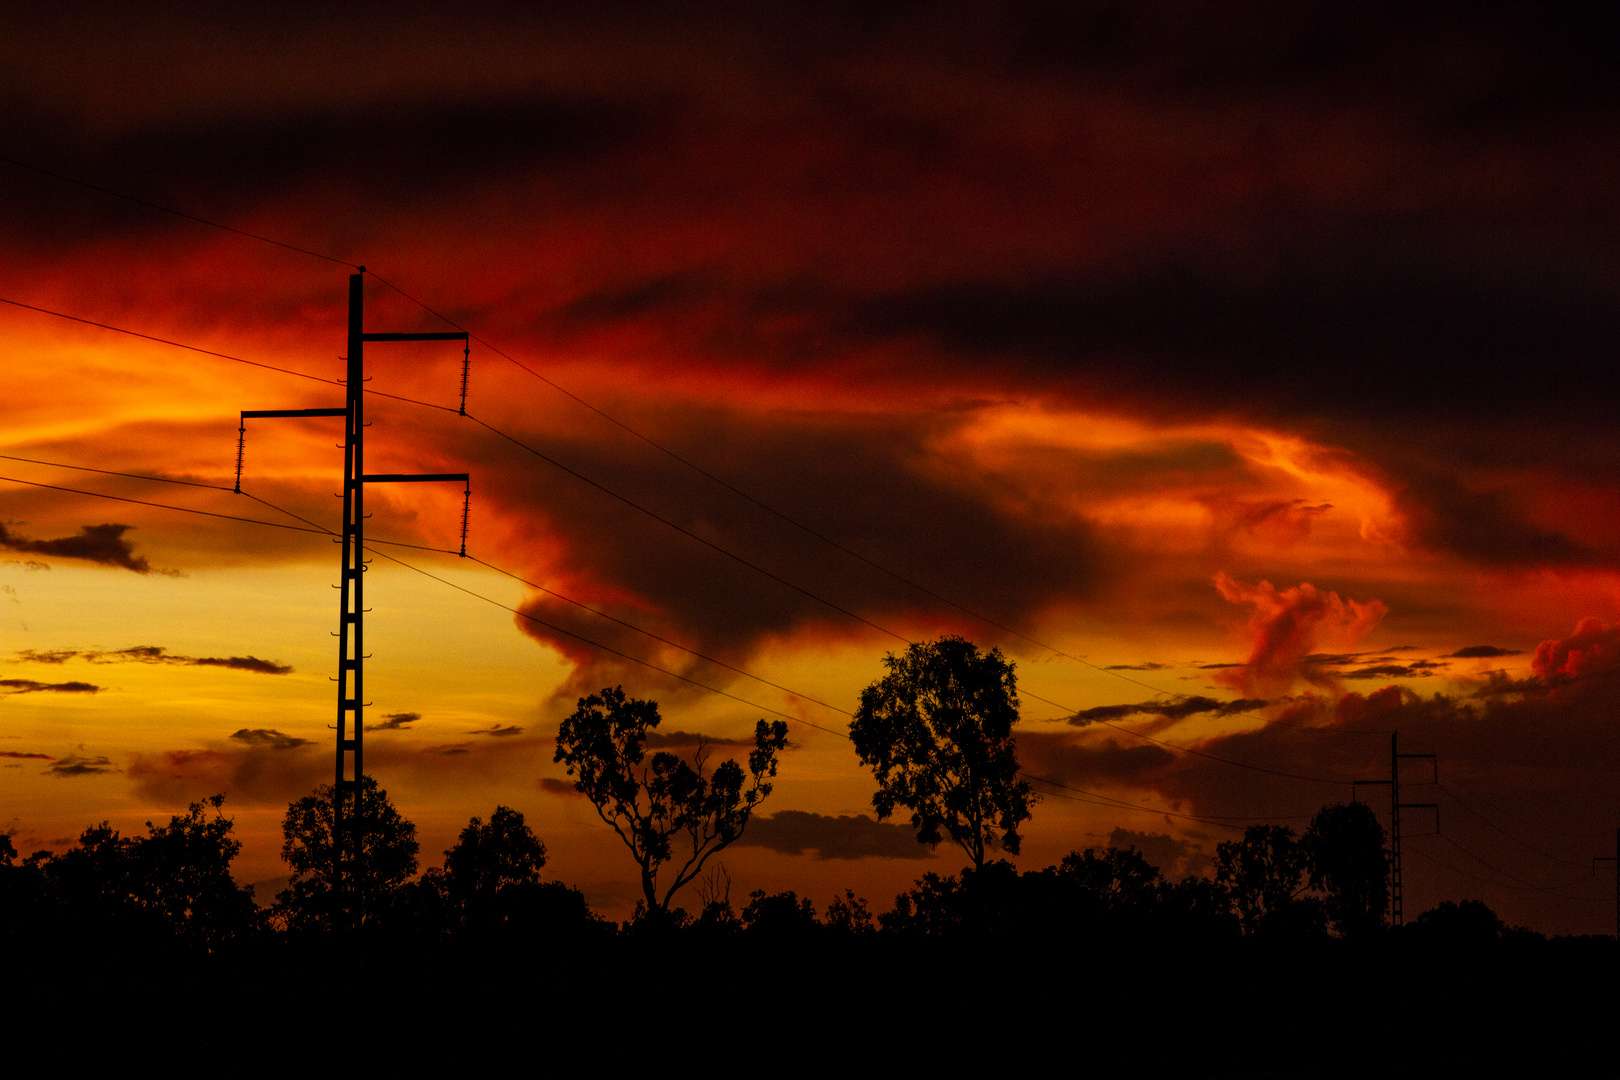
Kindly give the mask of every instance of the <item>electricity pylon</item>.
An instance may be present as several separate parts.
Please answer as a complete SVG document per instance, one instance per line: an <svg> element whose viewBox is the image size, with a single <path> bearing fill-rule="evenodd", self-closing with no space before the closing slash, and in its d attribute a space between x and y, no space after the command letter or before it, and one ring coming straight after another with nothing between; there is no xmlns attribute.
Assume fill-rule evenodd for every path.
<svg viewBox="0 0 1620 1080"><path fill-rule="evenodd" d="M1404 754L1398 752L1398 734L1391 731L1390 754L1390 777L1386 780L1357 780L1352 782L1353 788L1364 785L1389 786L1391 790L1391 854L1390 871L1391 893L1390 906L1392 926L1403 926L1403 906L1401 832L1400 810L1405 809L1424 808L1435 809L1438 828L1438 803L1409 803L1400 801L1400 785L1399 762L1408 759L1428 759L1437 766L1437 759L1435 754Z"/></svg>
<svg viewBox="0 0 1620 1080"><path fill-rule="evenodd" d="M364 576L367 561L364 557L365 487L368 483L399 483L460 481L465 485L460 554L465 557L471 481L467 473L415 474L365 474L364 469L364 346L366 342L434 341L458 340L463 341L462 412L464 416L470 336L465 332L423 333L365 333L363 322L364 266L350 277L346 390L346 405L342 408L242 411L239 432L236 491L240 493L247 418L344 416L346 429L341 548L340 606L338 656L335 779L333 805L333 857L332 878L336 924L359 925L361 907L359 862L363 848L363 817L359 803L364 775L364 685Z"/></svg>

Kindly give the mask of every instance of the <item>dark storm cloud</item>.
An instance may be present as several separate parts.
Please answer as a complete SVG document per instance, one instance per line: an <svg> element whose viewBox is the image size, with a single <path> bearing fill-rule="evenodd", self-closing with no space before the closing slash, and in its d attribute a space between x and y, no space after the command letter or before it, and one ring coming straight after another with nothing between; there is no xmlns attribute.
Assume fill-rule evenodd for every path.
<svg viewBox="0 0 1620 1080"><path fill-rule="evenodd" d="M497 486L546 519L545 534L567 545L571 576L611 583L637 602L592 605L730 663L746 657L762 638L795 633L884 637L852 615L904 632L917 620L960 627L982 641L993 635L958 611L802 532L786 528L768 513L664 463L633 457L633 447L550 444L531 436L554 455L659 515L739 556L735 560L587 487L520 459ZM1068 515L1008 511L1005 487L933 471L925 442L945 422L935 417L855 420L831 414L763 417L713 412L701 432L682 432L742 490L768 493L772 505L925 588L950 586L953 599L1007 625L1016 625L1057 597L1095 596L1116 559L1085 522ZM524 602L523 612L563 630L704 680L729 679L731 674L543 594ZM573 657L584 671L559 693L576 696L613 682L641 685L650 675L537 623L519 619L519 627Z"/></svg>
<svg viewBox="0 0 1620 1080"><path fill-rule="evenodd" d="M253 747L275 750L289 750L310 744L310 740L285 734L273 729L239 729L229 737Z"/></svg>
<svg viewBox="0 0 1620 1080"><path fill-rule="evenodd" d="M1128 735L1120 734L1118 742L1107 739L1080 741L1067 732L1022 731L1017 734L1017 749L1022 767L1031 776L1085 788L1113 782L1132 784L1146 783L1176 760L1174 752L1161 746L1133 740Z"/></svg>
<svg viewBox="0 0 1620 1080"><path fill-rule="evenodd" d="M547 320L560 332L581 331L619 324L626 320L649 314L663 314L678 311L717 299L719 292L714 281L706 275L689 274L658 276L600 287L566 303L550 313Z"/></svg>
<svg viewBox="0 0 1620 1080"><path fill-rule="evenodd" d="M1194 875L1206 873L1210 859L1190 841L1176 838L1168 834L1143 832L1117 827L1108 836L1107 847L1115 849L1136 849L1148 863L1156 868L1168 879L1174 880L1178 875Z"/></svg>
<svg viewBox="0 0 1620 1080"><path fill-rule="evenodd" d="M192 666L208 666L247 671L264 674L284 675L292 672L292 667L264 660L252 656L240 657L217 658L213 657L184 658L177 661Z"/></svg>
<svg viewBox="0 0 1620 1080"><path fill-rule="evenodd" d="M16 653L16 661L51 664L62 664L70 660L80 659L93 663L115 663L126 662L191 666L217 667L263 674L284 675L293 672L293 667L249 656L235 657L196 657L170 653L164 646L137 646L119 650L88 650L62 649L42 651L21 650Z"/></svg>
<svg viewBox="0 0 1620 1080"><path fill-rule="evenodd" d="M55 756L34 752L6 751L0 751L0 758L23 759L55 760Z"/></svg>
<svg viewBox="0 0 1620 1080"><path fill-rule="evenodd" d="M654 730L648 732L644 745L648 750L665 750L694 749L700 746L739 746L754 747L756 742L751 738L747 739L712 736L678 730L665 732Z"/></svg>
<svg viewBox="0 0 1620 1080"><path fill-rule="evenodd" d="M182 803L199 791L225 791L233 801L258 806L285 807L288 802L332 781L331 736L311 740L270 729L244 729L212 746L133 755L127 771L140 797L164 803ZM382 740L367 747L367 764L381 775L412 778L415 783L454 786L488 781L499 755L480 754L470 743L421 747L401 738Z"/></svg>
<svg viewBox="0 0 1620 1080"><path fill-rule="evenodd" d="M1428 677L1449 666L1441 662L1429 661L1415 661L1404 664L1377 664L1336 673L1340 678L1354 680L1364 680L1384 678L1403 678Z"/></svg>
<svg viewBox="0 0 1620 1080"><path fill-rule="evenodd" d="M1108 665L1105 670L1153 671L1168 669L1169 665L1155 662L1145 662L1138 664L1130 665L1124 664Z"/></svg>
<svg viewBox="0 0 1620 1080"><path fill-rule="evenodd" d="M1320 248L1285 259L1260 281L1239 282L1187 267L1169 266L1146 276L1057 279L1023 286L982 279L874 298L853 312L849 330L881 336L925 335L961 358L1018 360L1030 371L1106 384L1144 402L1219 403L1263 416L1340 416L1366 418L1457 419L1559 413L1594 417L1616 387L1616 374L1605 360L1620 344L1620 319L1602 291L1505 271L1492 278L1444 264L1414 265L1397 237L1390 235L1388 251ZM1555 367L1568 381L1526 380L1522 371ZM1595 398L1571 402L1570 384L1591 388Z"/></svg>
<svg viewBox="0 0 1620 1080"><path fill-rule="evenodd" d="M559 98L538 90L479 101L384 101L307 105L284 112L150 116L133 132L88 131L55 112L12 98L10 115L16 124L5 155L56 173L85 178L117 178L116 188L162 206L207 207L218 220L296 195L334 176L343 177L346 194L380 206L403 207L443 198L492 177L517 176L561 162L573 163L623 141L642 124L640 106L579 97ZM35 212L6 214L3 227L22 244L91 238L96 235L195 229L185 222L143 206L113 200L1 163L6 190Z"/></svg>
<svg viewBox="0 0 1620 1080"><path fill-rule="evenodd" d="M524 729L520 726L497 724L488 729L483 729L466 732L468 734L501 738L521 735Z"/></svg>
<svg viewBox="0 0 1620 1080"><path fill-rule="evenodd" d="M1329 503L1311 504L1302 499L1249 499L1235 498L1226 493L1216 493L1201 499L1214 517L1217 529L1232 533L1240 532L1268 539L1282 547L1301 541L1309 535L1317 519L1334 508Z"/></svg>
<svg viewBox="0 0 1620 1080"><path fill-rule="evenodd" d="M1287 94L1334 100L1351 86L1393 108L1432 115L1436 135L1519 129L1551 113L1582 115L1616 98L1606 76L1615 70L1614 58L1602 46L1616 28L1611 13L1584 5L1531 6L1497 2L1412 8L1379 0L1352 8L1309 0L1301 3L1220 5L1026 2L1002 5L980 25L989 48L1020 71L1028 66L1073 77L1106 75L1113 81L1221 101ZM1471 77L1440 78L1432 63L1413 63L1413 56L1429 60L1446 46L1480 60L1484 66Z"/></svg>
<svg viewBox="0 0 1620 1080"><path fill-rule="evenodd" d="M537 782L538 787L547 793L564 796L575 796L583 798L583 794L578 791L573 781L550 777L542 777Z"/></svg>
<svg viewBox="0 0 1620 1080"><path fill-rule="evenodd" d="M1153 715L1175 720L1205 713L1218 717L1250 712L1264 707L1272 703L1263 699L1241 699L1222 701L1202 696L1186 696L1159 701L1094 707L1076 712L1066 722L1075 727L1083 727L1099 721L1111 721L1134 715Z"/></svg>
<svg viewBox="0 0 1620 1080"><path fill-rule="evenodd" d="M1473 684L1468 696L1476 698L1486 698L1542 692L1551 684L1558 682L1568 682L1568 678L1550 678L1538 675L1521 678L1515 678L1500 670L1487 672Z"/></svg>
<svg viewBox="0 0 1620 1080"><path fill-rule="evenodd" d="M61 778L69 778L110 773L118 770L106 756L91 756L69 755L54 761L42 775L49 775Z"/></svg>
<svg viewBox="0 0 1620 1080"><path fill-rule="evenodd" d="M862 365L934 385L957 378L1159 413L1242 416L1296 427L1347 422L1338 440L1376 461L1404 491L1420 542L1493 564L1592 562L1592 553L1471 478L1427 488L1381 448L1393 435L1512 417L1600 423L1620 324L1600 258L1589 258L1590 220L1613 216L1613 185L1579 178L1603 174L1615 100L1603 76L1613 69L1573 15L1543 23L1501 8L1460 20L1453 12L1353 19L1324 5L1208 12L1019 4L871 15L803 10L808 27L707 9L657 24L670 34L627 35L610 23L569 25L608 60L580 60L555 73L522 57L548 38L545 20L459 24L453 47L488 56L473 75L367 68L372 84L329 96L245 85L214 109L193 89L118 125L63 115L36 86L83 84L20 56L12 120L30 147L67 170L112 177L158 201L199 202L221 217L325 199L416 207L475 192L539 218L542 188L586 221L625 221L624 262L559 290L514 277L525 310L498 313L543 345L556 337L634 331L671 368L728 357L768 373ZM1022 520L977 494L910 476L889 522L874 531L859 505L918 458L915 439L851 445L797 426L788 434L834 454L786 455L761 431L700 430L723 444L703 459L748 490L787 495L795 515L917 580L951 583L952 597L1017 626L1050 598L1028 583L1054 581L1064 600L1094 595L1100 543L1087 528ZM767 581L736 588L737 565L567 490L546 525L570 543L575 572L620 586L674 636L733 661L766 637L837 624L844 617ZM702 495L664 513L700 533L740 539L749 554L795 581L814 580L845 606L880 623L932 602L830 557L777 538L760 546L744 510L714 510ZM526 610L564 629L706 678L714 672L619 629L536 598ZM1231 510L1234 528L1306 530L1323 505L1264 501ZM867 273L864 246L913 249L915 235L942 236L928 208L944 203L958 232L931 245L922 264L888 260ZM597 668L565 694L636 670L533 623L526 628ZM847 529L826 502L798 497L812 483L856 499ZM1000 215L1018 218L1043 244L999 249ZM1472 58L1469 77L1414 60L1439 50ZM123 208L85 230L117 232L148 211ZM84 219L18 209L12 229ZM340 19L329 38L395 32ZM914 341L932 346L906 358L867 354ZM940 86L959 87L979 105L964 111ZM277 38L306 64L311 45ZM784 267L776 249L812 248ZM1368 175L1339 183L1349 161ZM188 64L166 76L188 87Z"/></svg>
<svg viewBox="0 0 1620 1080"><path fill-rule="evenodd" d="M1600 555L1559 532L1538 526L1526 519L1522 510L1505 492L1470 490L1460 478L1442 476L1420 467L1396 465L1396 474L1404 485L1398 498L1419 541L1430 548L1447 551L1486 566L1579 566L1601 562Z"/></svg>
<svg viewBox="0 0 1620 1080"><path fill-rule="evenodd" d="M1490 645L1467 646L1451 654L1447 654L1447 658L1469 659L1480 658L1497 658L1522 654L1523 650L1508 649Z"/></svg>
<svg viewBox="0 0 1620 1080"><path fill-rule="evenodd" d="M119 524L81 525L79 535L47 540L32 540L15 533L0 524L0 546L21 552L84 560L104 565L122 567L144 575L152 570L145 556L136 556L124 536L133 526Z"/></svg>
<svg viewBox="0 0 1620 1080"><path fill-rule="evenodd" d="M331 758L310 751L311 741L264 730L244 730L231 735L231 743L219 748L186 749L155 753L134 753L127 772L140 796L162 802L182 802L200 790L226 792L233 800L261 806L285 806L290 800L307 794L321 783L331 783Z"/></svg>
<svg viewBox="0 0 1620 1080"><path fill-rule="evenodd" d="M17 652L15 661L60 665L81 655L78 650L66 649L44 651L32 650L21 650Z"/></svg>
<svg viewBox="0 0 1620 1080"><path fill-rule="evenodd" d="M88 683L76 681L57 683L47 683L25 679L0 679L0 686L6 693L15 694L42 692L75 693L97 693L105 688Z"/></svg>
<svg viewBox="0 0 1620 1080"><path fill-rule="evenodd" d="M1604 698L1615 689L1615 675L1611 672L1578 680L1524 680L1511 692L1482 699L1438 694L1426 696L1392 686L1369 695L1349 694L1338 700L1309 706L1329 722L1316 730L1274 727L1199 744L1203 751L1249 764L1307 775L1367 779L1388 775L1388 731L1399 731L1402 751L1438 754L1443 774L1493 778L1491 783L1516 793L1512 803L1524 811L1557 807L1583 818L1595 813L1600 788L1591 785L1620 764L1609 737ZM1295 803L1311 785L1251 772L1245 795L1238 792L1239 769L1187 758L1155 779L1162 793L1191 800L1206 812L1257 812L1255 794L1268 789L1277 813L1291 789ZM1564 781L1548 789L1535 778L1555 769ZM1408 782L1417 786L1428 780L1429 768L1415 766ZM1366 738L1347 738L1337 731L1366 730Z"/></svg>
<svg viewBox="0 0 1620 1080"><path fill-rule="evenodd" d="M800 811L783 811L752 820L737 845L763 847L776 852L795 856L813 853L813 858L851 860L866 858L925 859L933 857L933 852L917 840L916 830L910 826L877 821L865 815L830 816Z"/></svg>
<svg viewBox="0 0 1620 1080"><path fill-rule="evenodd" d="M371 731L394 730L411 730L409 725L421 719L421 714L416 712L395 712L397 713L384 714L380 723L367 725L366 730Z"/></svg>

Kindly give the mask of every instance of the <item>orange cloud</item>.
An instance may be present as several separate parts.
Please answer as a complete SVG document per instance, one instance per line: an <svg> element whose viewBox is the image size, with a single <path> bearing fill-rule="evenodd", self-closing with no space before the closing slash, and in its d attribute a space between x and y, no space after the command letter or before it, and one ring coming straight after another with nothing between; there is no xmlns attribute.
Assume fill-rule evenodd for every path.
<svg viewBox="0 0 1620 1080"><path fill-rule="evenodd" d="M1318 685L1330 685L1333 680L1303 662L1322 643L1348 648L1380 621L1389 609L1379 600L1364 602L1343 599L1335 592L1325 592L1308 583L1279 591L1268 580L1251 585L1218 573L1214 585L1230 603L1249 605L1254 609L1247 626L1254 643L1248 660L1243 666L1216 672L1215 681L1243 692L1247 696L1273 697L1287 691L1299 677Z"/></svg>
<svg viewBox="0 0 1620 1080"><path fill-rule="evenodd" d="M1578 677L1612 670L1620 666L1620 624L1609 626L1596 617L1586 617L1578 622L1571 636L1561 639L1548 639L1539 644L1532 662L1532 671L1543 678L1558 675Z"/></svg>

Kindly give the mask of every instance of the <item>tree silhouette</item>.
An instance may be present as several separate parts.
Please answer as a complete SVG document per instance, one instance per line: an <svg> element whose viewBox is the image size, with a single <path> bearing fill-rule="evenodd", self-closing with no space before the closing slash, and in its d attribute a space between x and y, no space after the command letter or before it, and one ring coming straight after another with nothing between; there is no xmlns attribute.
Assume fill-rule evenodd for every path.
<svg viewBox="0 0 1620 1080"><path fill-rule="evenodd" d="M416 873L418 848L415 825L401 817L373 777L362 777L357 795L347 809L357 820L363 836L359 858L351 863L353 878L340 896L334 888L333 785L326 785L290 804L283 823L284 843L281 855L292 871L289 887L278 894L275 909L291 929L331 929L338 916L365 921Z"/></svg>
<svg viewBox="0 0 1620 1080"><path fill-rule="evenodd" d="M1381 928L1389 898L1389 864L1384 831L1370 807L1360 803L1325 806L1315 815L1300 843L1309 860L1309 886L1324 893L1326 914L1341 937L1360 936Z"/></svg>
<svg viewBox="0 0 1620 1080"><path fill-rule="evenodd" d="M1034 796L1028 784L1020 780L1011 726L1019 717L1014 668L997 649L984 654L963 638L948 636L933 642L912 644L904 654L884 657L888 674L864 690L849 732L861 761L873 769L879 788L872 801L879 820L889 817L897 805L911 810L919 841L934 847L947 835L969 855L975 869L983 869L987 849L998 845L1014 855L1020 850L1019 825L1030 817Z"/></svg>
<svg viewBox="0 0 1620 1080"><path fill-rule="evenodd" d="M1313 898L1304 896L1310 860L1292 830L1283 826L1250 826L1241 841L1222 842L1217 848L1215 863L1216 882L1226 888L1245 933L1309 933L1323 930L1323 906Z"/></svg>
<svg viewBox="0 0 1620 1080"><path fill-rule="evenodd" d="M1480 900L1464 900L1459 903L1447 900L1418 915L1405 931L1410 937L1443 945L1477 947L1501 939L1509 932L1502 919L1489 907Z"/></svg>
<svg viewBox="0 0 1620 1080"><path fill-rule="evenodd" d="M135 851L137 870L143 885L143 902L157 912L174 934L191 944L211 949L248 936L259 928L260 916L250 887L237 885L230 873L230 864L240 851L241 843L232 837L233 822L220 813L225 796L220 794L189 805L186 815L173 815L166 826L148 825L149 836L138 842ZM212 817L206 815L206 806L214 810Z"/></svg>
<svg viewBox="0 0 1620 1080"><path fill-rule="evenodd" d="M474 816L453 847L445 852L443 886L452 906L459 912L463 924L472 927L490 926L502 922L512 896L526 886L538 885L547 850L525 822L522 812L498 805L487 825Z"/></svg>
<svg viewBox="0 0 1620 1080"><path fill-rule="evenodd" d="M800 898L792 891L769 895L761 889L750 893L750 901L740 914L740 920L746 932L756 937L780 939L802 939L813 935L821 929L812 900L808 897Z"/></svg>
<svg viewBox="0 0 1620 1080"><path fill-rule="evenodd" d="M671 753L661 751L648 758L644 750L648 733L660 723L656 702L627 698L620 686L578 700L577 710L560 725L554 760L565 764L576 785L630 850L639 867L646 911L657 918L666 914L674 893L698 876L705 862L740 837L755 806L771 793L778 754L786 742L786 722L757 722L746 784L742 767L729 759L705 778L706 748L700 743L692 765ZM676 859L673 838L684 836L684 857L660 896L658 878L663 865Z"/></svg>
<svg viewBox="0 0 1620 1080"><path fill-rule="evenodd" d="M173 816L165 826L147 823L148 836L124 838L106 822L84 830L76 846L56 857L41 851L18 868L16 885L31 892L38 913L78 931L129 942L171 940L206 951L249 937L261 928L262 920L249 888L235 883L229 867L242 846L232 835L233 823L221 813L223 794L190 805L186 814Z"/></svg>

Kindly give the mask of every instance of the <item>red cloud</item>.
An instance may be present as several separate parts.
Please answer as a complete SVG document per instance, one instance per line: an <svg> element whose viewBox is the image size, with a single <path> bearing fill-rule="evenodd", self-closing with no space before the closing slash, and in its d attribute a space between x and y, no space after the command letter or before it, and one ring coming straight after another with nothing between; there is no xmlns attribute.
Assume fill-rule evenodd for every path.
<svg viewBox="0 0 1620 1080"><path fill-rule="evenodd" d="M1337 593L1321 591L1307 582L1281 591L1265 580L1253 585L1231 579L1222 573L1216 575L1214 584L1229 602L1249 605L1254 608L1248 627L1254 642L1247 664L1215 673L1215 680L1251 696L1272 697L1286 692L1300 677L1318 685L1330 685L1334 680L1301 662L1323 643L1348 648L1379 621L1389 609L1379 600L1360 602L1342 599Z"/></svg>
<svg viewBox="0 0 1620 1080"><path fill-rule="evenodd" d="M1595 674L1620 667L1620 624L1608 626L1599 618L1587 617L1578 622L1571 637L1545 640L1537 648L1532 664L1533 673L1544 678L1557 675L1576 677Z"/></svg>

